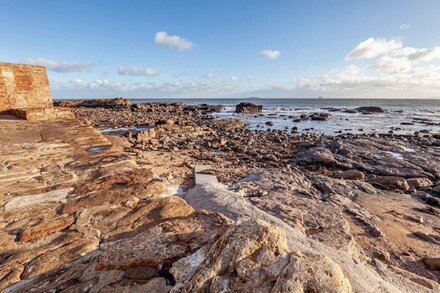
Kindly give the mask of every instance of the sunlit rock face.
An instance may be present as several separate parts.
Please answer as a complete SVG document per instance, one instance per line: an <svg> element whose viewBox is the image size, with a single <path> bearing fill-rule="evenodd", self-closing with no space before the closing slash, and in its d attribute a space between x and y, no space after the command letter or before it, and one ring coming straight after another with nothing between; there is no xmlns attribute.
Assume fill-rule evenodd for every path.
<svg viewBox="0 0 440 293"><path fill-rule="evenodd" d="M0 62L0 112L13 109L40 108L45 108L52 107L52 100L50 92L49 84L45 67L32 65L5 63Z"/></svg>

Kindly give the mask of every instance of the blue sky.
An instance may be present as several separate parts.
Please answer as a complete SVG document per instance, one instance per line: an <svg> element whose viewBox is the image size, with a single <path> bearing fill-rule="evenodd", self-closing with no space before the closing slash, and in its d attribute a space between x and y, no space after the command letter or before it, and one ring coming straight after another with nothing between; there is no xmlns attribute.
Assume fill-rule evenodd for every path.
<svg viewBox="0 0 440 293"><path fill-rule="evenodd" d="M239 97L254 96L288 98L304 98L321 96L343 98L440 98L440 0L411 1L336 1L331 0L315 1L163 1L5 1L1 0L0 61L41 64L47 66L53 94L57 98L119 96L152 98L161 97Z"/></svg>

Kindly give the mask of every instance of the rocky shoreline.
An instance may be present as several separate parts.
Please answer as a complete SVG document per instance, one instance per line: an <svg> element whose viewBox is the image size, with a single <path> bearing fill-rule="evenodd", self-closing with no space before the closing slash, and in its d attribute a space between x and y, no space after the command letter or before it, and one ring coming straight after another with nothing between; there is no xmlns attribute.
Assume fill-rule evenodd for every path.
<svg viewBox="0 0 440 293"><path fill-rule="evenodd" d="M1 221L0 288L8 292L50 291L61 292L434 292L440 290L440 208L440 134L401 135L389 133L323 135L289 130L251 130L239 119L222 119L215 115L223 106L152 103L131 105L128 100L60 101L57 106L70 108L78 120L45 122L1 121L0 153L5 157L0 174L2 217ZM257 114L261 109L242 104L238 112ZM326 116L316 113L316 118L325 123Z"/></svg>
<svg viewBox="0 0 440 293"><path fill-rule="evenodd" d="M281 180L287 174L297 173L304 178L297 182L293 188L310 186L301 192L309 197L326 201L337 195L355 201L361 195L401 196L426 206L421 213L415 209L409 217L419 223L423 223L427 213L438 215L437 209L440 205L440 134L431 134L399 135L391 133L324 135L275 130L249 130L239 119L220 119L209 114L221 110L221 105L207 109L206 105L186 107L181 104L140 104L120 108L98 107L92 109L81 107L73 109L78 118L95 127L125 127L135 129L138 125L150 128L145 131L128 131L122 134L127 143L126 152L137 159L139 163L149 165L148 154L152 152L162 154L168 154L172 157L184 157L192 166L208 164L213 166L213 171L221 182L240 192L253 203L260 203L268 201L279 207L277 200L268 196L279 189L284 196L289 193L289 179ZM403 266L407 257L405 251L394 251L390 248L381 248L380 240L372 246L378 246L367 256L372 257L380 255L394 265ZM239 184L245 177L267 172L271 173L265 187L243 187ZM433 257L438 257L438 237L433 235L427 236L423 232L411 236L434 244ZM372 223L371 219L357 219L364 217L343 207L334 208L334 212L345 213L363 223ZM261 108L246 104L237 106L238 112L257 114ZM310 225L302 223L302 229L323 229L326 225L316 227L316 223ZM372 111L376 112L384 110L371 107L358 108L360 112ZM440 232L438 217L432 227L434 235ZM410 254L409 258L420 260L429 255ZM382 234L377 227L373 227L372 238ZM409 269L415 271L428 269L418 264L418 268ZM285 212L275 212L277 217ZM329 216L328 221L338 220ZM283 180L281 186L275 183ZM293 204L285 209L291 209ZM439 280L437 274L434 280Z"/></svg>
<svg viewBox="0 0 440 293"><path fill-rule="evenodd" d="M340 171L352 172L357 171L365 175L360 178L344 178L366 180L380 186L384 189L409 191L413 193L423 191L433 196L437 195L435 187L439 184L440 168L438 164L437 152L440 145L440 134L430 133L410 135L409 134L375 133L327 135L275 130L251 130L246 128L243 122L237 119L220 119L210 114L221 110L222 106L210 106L206 105L186 106L180 103L174 104L158 103L129 105L125 103L123 107L103 106L84 107L79 105L72 109L80 120L99 129L107 129L106 134L116 134L124 136L130 145L125 151L133 153L155 151L183 153L201 161L219 163L219 168L227 168L226 162L249 170L261 168L274 168L301 167L309 172L319 172L337 177ZM387 184L380 185L379 181L387 181L378 178L388 176L402 177L403 189ZM425 182L429 181L422 191L413 181L419 179ZM225 181L230 184L238 178Z"/></svg>

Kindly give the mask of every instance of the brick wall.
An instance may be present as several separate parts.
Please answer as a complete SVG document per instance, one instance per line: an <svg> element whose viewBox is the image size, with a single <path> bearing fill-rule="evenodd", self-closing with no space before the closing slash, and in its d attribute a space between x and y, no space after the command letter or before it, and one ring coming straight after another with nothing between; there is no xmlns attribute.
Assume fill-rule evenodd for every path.
<svg viewBox="0 0 440 293"><path fill-rule="evenodd" d="M53 107L47 75L45 67L39 66L19 64L5 63L0 62L0 112L12 109L41 108Z"/></svg>

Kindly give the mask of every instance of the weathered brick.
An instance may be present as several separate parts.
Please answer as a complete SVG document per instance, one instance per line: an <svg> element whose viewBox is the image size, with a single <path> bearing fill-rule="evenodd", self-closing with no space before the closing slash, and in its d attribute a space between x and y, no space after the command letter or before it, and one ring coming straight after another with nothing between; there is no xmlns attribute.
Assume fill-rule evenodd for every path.
<svg viewBox="0 0 440 293"><path fill-rule="evenodd" d="M0 62L0 112L15 109L40 108L49 108L53 107L47 75L45 67L32 65L20 64L4 63Z"/></svg>

